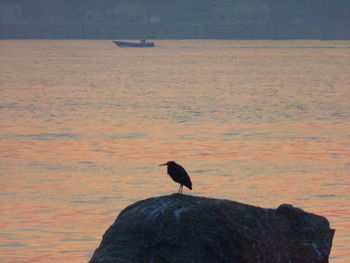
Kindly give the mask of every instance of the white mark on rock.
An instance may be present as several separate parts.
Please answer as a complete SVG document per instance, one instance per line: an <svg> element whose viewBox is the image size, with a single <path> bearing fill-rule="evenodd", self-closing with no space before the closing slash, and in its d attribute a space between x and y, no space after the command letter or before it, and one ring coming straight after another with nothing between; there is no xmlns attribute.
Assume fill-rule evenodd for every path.
<svg viewBox="0 0 350 263"><path fill-rule="evenodd" d="M183 212L188 210L188 208L180 208L175 210L174 209L174 213L176 220L177 224L178 223L181 213L183 213Z"/></svg>
<svg viewBox="0 0 350 263"><path fill-rule="evenodd" d="M170 202L163 202L165 203L161 203L161 205L157 207L150 213L148 217L150 219L148 220L154 221L162 214L163 214Z"/></svg>
<svg viewBox="0 0 350 263"><path fill-rule="evenodd" d="M312 248L317 254L319 258L321 257L321 253L318 248L317 244L311 243L303 243L304 246L307 246Z"/></svg>

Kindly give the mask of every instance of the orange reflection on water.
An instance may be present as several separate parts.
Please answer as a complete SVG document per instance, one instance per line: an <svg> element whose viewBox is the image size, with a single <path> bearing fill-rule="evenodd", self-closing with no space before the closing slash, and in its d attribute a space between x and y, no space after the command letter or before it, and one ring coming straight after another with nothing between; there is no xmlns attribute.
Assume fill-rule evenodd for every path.
<svg viewBox="0 0 350 263"><path fill-rule="evenodd" d="M93 251L97 247L104 232L123 208L140 199L177 192L178 187L158 164L171 160L179 161L190 174L193 184L193 191L183 190L188 194L230 199L254 205L276 208L282 203L290 203L311 212L326 216L336 230L331 261L337 263L347 263L350 249L349 201L350 113L349 75L346 71L349 63L348 42L300 41L160 41L160 48L148 50L120 50L108 41L4 41L2 47L4 51L0 59L2 66L0 108L1 112L0 147L1 197L0 216L0 253L6 262L86 262Z"/></svg>
<svg viewBox="0 0 350 263"><path fill-rule="evenodd" d="M115 158L137 159L144 158L160 158L163 156L173 156L173 158L197 158L200 156L210 156L215 159L220 158L251 159L257 158L261 160L270 158L285 159L299 159L305 160L321 161L338 158L345 158L349 157L350 142L345 141L256 141L196 140L191 140L183 139L180 141L162 141L150 138L123 139L80 140L73 140L63 141L59 140L49 141L42 140L38 141L32 140L0 141L1 150L1 154L10 158L43 160L47 159L54 160L54 159L61 160L68 155L70 156L69 160L74 161L111 161Z"/></svg>

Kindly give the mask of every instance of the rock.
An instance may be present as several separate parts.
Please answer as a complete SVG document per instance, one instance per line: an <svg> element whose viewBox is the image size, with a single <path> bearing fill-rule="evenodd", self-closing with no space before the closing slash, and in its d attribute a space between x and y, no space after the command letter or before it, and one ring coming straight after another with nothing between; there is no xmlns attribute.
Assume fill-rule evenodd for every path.
<svg viewBox="0 0 350 263"><path fill-rule="evenodd" d="M214 199L184 195L172 194L174 195L151 198L134 203L122 211L115 222L106 232L100 245L94 253L89 263L134 263L138 262L157 263L227 263L264 263L324 263L328 262L334 231L329 227L329 223L326 218L306 212L290 205L282 205L276 209L266 209L226 200Z"/></svg>

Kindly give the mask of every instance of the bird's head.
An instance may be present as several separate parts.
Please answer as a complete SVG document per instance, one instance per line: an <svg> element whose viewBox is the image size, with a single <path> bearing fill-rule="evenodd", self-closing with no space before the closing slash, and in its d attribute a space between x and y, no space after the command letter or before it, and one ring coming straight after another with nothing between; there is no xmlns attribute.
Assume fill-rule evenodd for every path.
<svg viewBox="0 0 350 263"><path fill-rule="evenodd" d="M173 161L169 161L166 163L158 165L160 166L171 166L177 164Z"/></svg>

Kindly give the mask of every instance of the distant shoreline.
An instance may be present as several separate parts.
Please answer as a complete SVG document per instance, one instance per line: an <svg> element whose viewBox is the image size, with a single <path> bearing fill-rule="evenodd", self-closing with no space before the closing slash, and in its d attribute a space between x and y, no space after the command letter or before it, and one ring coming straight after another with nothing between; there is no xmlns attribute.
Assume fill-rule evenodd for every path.
<svg viewBox="0 0 350 263"><path fill-rule="evenodd" d="M280 26L269 27L268 29L260 30L251 26L242 25L220 24L119 24L115 25L91 24L49 24L45 25L39 24L15 24L11 25L0 25L0 39L143 39L207 39L248 40L258 39L261 40L280 40L299 39L322 40L350 40L350 32L345 28L328 29L316 30L312 27L300 28L287 28Z"/></svg>

